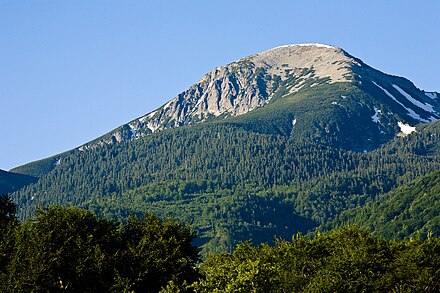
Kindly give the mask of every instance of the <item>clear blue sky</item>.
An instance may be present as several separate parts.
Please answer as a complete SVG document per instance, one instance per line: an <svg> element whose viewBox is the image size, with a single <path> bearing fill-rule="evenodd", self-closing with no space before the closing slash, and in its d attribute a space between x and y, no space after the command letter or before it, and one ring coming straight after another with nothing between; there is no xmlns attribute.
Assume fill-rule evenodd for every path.
<svg viewBox="0 0 440 293"><path fill-rule="evenodd" d="M282 44L317 42L338 46L372 66L385 72L406 77L425 90L440 91L440 1L371 0L359 1L276 1L238 1L179 1L39 0L0 0L0 169L7 169L74 148L158 107L197 81L212 68Z"/></svg>

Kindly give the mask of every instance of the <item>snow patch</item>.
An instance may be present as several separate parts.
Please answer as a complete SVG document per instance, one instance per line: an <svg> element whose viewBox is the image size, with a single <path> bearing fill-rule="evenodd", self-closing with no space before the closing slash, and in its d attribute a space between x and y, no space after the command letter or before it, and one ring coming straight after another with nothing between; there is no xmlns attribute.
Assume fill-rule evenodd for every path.
<svg viewBox="0 0 440 293"><path fill-rule="evenodd" d="M405 105L400 102L390 93L384 88L377 84L376 82L372 81L375 85L381 89L387 95L391 98L397 103L401 106L407 111L409 116L421 122L430 122L432 121L428 120L422 118L416 113L411 109L406 107Z"/></svg>
<svg viewBox="0 0 440 293"><path fill-rule="evenodd" d="M416 131L416 127L413 127L408 124L406 124L402 122L400 122L399 120L398 125L400 128L402 133L407 134L405 135L411 134L411 133Z"/></svg>
<svg viewBox="0 0 440 293"><path fill-rule="evenodd" d="M428 112L435 113L434 109L433 109L432 105L423 103L415 99L410 95L403 90L398 86L394 84L392 86L401 94L406 98L413 104L418 107Z"/></svg>

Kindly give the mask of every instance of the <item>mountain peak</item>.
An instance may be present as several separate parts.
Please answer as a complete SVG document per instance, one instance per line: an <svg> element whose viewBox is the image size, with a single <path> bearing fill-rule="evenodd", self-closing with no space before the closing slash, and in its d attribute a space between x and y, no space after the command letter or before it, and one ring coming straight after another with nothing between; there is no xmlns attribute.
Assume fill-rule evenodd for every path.
<svg viewBox="0 0 440 293"><path fill-rule="evenodd" d="M243 59L252 61L258 67L266 68L270 74L281 76L282 78L299 69L309 68L313 68L313 72L309 73L316 78L322 78L329 79L329 83L336 82L340 82L351 81L353 77L352 66L355 64L360 66L359 62L339 48L328 45L316 43L307 43L305 44L295 44L279 46Z"/></svg>

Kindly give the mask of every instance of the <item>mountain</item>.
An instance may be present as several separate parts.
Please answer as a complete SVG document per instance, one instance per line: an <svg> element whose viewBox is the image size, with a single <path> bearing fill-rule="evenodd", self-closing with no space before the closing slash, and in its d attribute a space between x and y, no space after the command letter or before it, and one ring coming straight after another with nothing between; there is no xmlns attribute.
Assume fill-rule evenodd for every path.
<svg viewBox="0 0 440 293"><path fill-rule="evenodd" d="M26 175L8 172L3 170L0 170L0 194L5 194L18 190L23 187L35 182L39 179L34 177Z"/></svg>
<svg viewBox="0 0 440 293"><path fill-rule="evenodd" d="M287 238L299 231L305 233L332 222L342 213L371 204L389 192L440 168L439 138L440 94L422 91L406 79L385 74L370 67L340 48L318 44L283 46L248 57L211 71L199 81L158 109L132 121L76 149L13 169L14 172L38 177L39 181L11 194L19 205L21 218L31 217L37 202L79 205L101 215L126 219L129 215L152 211L163 217L171 216L183 222L191 222L199 233L198 243L206 250L231 250L238 241L250 239L257 243L273 240L274 235Z"/></svg>

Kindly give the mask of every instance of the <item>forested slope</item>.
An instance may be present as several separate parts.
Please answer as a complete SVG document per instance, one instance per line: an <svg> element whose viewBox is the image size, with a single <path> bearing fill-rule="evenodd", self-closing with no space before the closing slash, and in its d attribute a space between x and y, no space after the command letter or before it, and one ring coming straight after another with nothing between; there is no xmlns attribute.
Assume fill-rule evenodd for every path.
<svg viewBox="0 0 440 293"><path fill-rule="evenodd" d="M372 231L377 235L381 235L389 239L403 239L411 236L426 238L429 233L436 235L440 235L440 170L427 175L423 176L388 193L380 196L374 201L361 208L353 209L342 213L334 222L334 226L350 224L355 224L367 228Z"/></svg>
<svg viewBox="0 0 440 293"><path fill-rule="evenodd" d="M34 207L38 202L63 204L70 203L84 207L100 215L124 219L131 213L138 214L147 211L153 211L162 216L172 216L183 222L190 221L199 232L199 241L208 250L230 250L238 240L252 239L257 243L270 240L277 235L287 238L299 231L306 232L334 218L345 210L360 207L375 200L377 196L428 173L440 169L440 159L437 152L416 153L415 149L432 149L438 142L437 127L427 127L405 138L401 138L373 152L357 152L332 148L320 142L302 142L283 135L257 133L232 123L214 123L168 130L132 141L109 145L82 152L77 150L60 160L60 164L37 182L13 194L15 201L19 204L21 216L26 218L32 215Z"/></svg>

